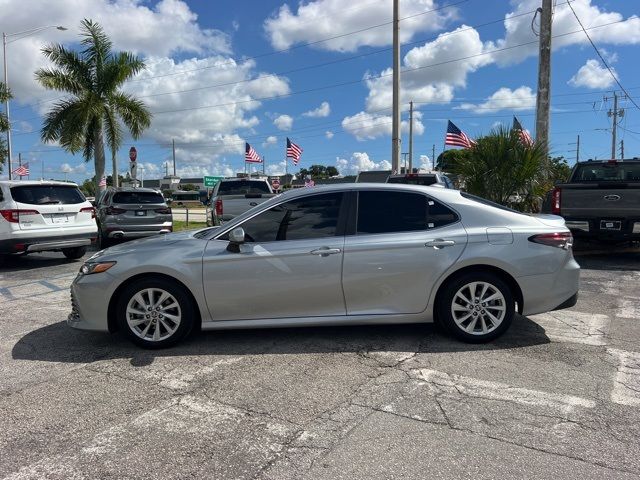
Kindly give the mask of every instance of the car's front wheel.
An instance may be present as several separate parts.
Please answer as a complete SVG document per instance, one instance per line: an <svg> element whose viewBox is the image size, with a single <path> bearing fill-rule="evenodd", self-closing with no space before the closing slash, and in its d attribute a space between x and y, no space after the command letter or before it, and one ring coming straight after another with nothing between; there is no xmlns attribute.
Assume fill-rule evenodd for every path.
<svg viewBox="0 0 640 480"><path fill-rule="evenodd" d="M117 318L121 331L125 332L129 339L140 346L151 349L168 347L174 345L184 338L190 331L194 323L195 311L191 299L183 287L164 278L147 278L135 282L126 287L119 297L117 305Z"/></svg>
<svg viewBox="0 0 640 480"><path fill-rule="evenodd" d="M439 298L437 309L438 318L448 331L458 338L469 343L482 343L490 341L502 335L509 327L515 315L515 301L509 286L498 276L491 273L472 272L453 279L446 284Z"/></svg>
<svg viewBox="0 0 640 480"><path fill-rule="evenodd" d="M62 252L65 257L69 259L80 259L86 254L87 248L83 246L80 247L68 248L62 249Z"/></svg>

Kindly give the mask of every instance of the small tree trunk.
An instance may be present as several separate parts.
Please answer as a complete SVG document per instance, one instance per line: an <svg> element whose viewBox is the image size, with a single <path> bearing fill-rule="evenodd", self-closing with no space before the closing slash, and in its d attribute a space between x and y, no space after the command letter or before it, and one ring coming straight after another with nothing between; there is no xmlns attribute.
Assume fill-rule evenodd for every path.
<svg viewBox="0 0 640 480"><path fill-rule="evenodd" d="M116 151L112 149L112 156L113 182L113 186L117 188L118 186L119 188L119 182L117 164Z"/></svg>
<svg viewBox="0 0 640 480"><path fill-rule="evenodd" d="M101 180L105 174L105 160L104 145L102 129L98 128L95 134L94 141L94 148L95 170L96 175L95 178L96 188L96 192L101 192L106 189L106 186L99 186Z"/></svg>

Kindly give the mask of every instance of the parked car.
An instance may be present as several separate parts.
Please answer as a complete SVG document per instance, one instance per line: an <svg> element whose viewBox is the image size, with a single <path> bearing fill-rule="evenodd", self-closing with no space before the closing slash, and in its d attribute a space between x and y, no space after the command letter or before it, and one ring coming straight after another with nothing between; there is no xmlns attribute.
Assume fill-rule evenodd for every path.
<svg viewBox="0 0 640 480"><path fill-rule="evenodd" d="M98 237L103 248L107 247L114 239L128 239L145 237L162 233L170 233L173 229L172 213L160 191L148 188L137 188L131 187L115 188L109 187L100 197L97 204Z"/></svg>
<svg viewBox="0 0 640 480"><path fill-rule="evenodd" d="M87 247L96 239L97 231L94 209L74 183L47 181L0 181L0 254L18 253L23 254L45 251L61 251L68 259L80 259L86 252Z"/></svg>
<svg viewBox="0 0 640 480"><path fill-rule="evenodd" d="M615 160L578 162L574 167L568 181L558 185L547 195L541 211L565 217L567 226L576 237L593 239L599 241L616 242L632 240L640 240L640 159L619 161Z"/></svg>
<svg viewBox="0 0 640 480"><path fill-rule="evenodd" d="M267 179L247 178L226 178L218 182L213 190L211 198L206 211L207 221L207 225L220 225L231 220L252 208L268 200L276 195L273 191L271 185Z"/></svg>
<svg viewBox="0 0 640 480"><path fill-rule="evenodd" d="M418 173L396 174L389 175L387 179L387 183L393 183L415 185L430 186L453 189L454 188L453 184L448 177L440 172L432 172L428 173Z"/></svg>
<svg viewBox="0 0 640 480"><path fill-rule="evenodd" d="M88 259L71 285L72 311L67 321L71 327L105 332L120 329L136 344L154 349L175 344L197 326L210 329L433 322L437 317L456 337L472 343L490 341L506 331L517 312L528 315L569 307L576 303L580 270L572 255L572 237L562 218L549 215L529 216L455 190L420 186L363 183L290 190L217 228L172 234L107 249Z"/></svg>

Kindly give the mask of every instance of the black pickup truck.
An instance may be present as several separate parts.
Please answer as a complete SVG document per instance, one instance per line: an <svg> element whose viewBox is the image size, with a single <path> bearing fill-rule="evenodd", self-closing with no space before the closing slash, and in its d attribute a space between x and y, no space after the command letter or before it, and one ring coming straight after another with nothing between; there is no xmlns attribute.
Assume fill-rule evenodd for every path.
<svg viewBox="0 0 640 480"><path fill-rule="evenodd" d="M541 211L562 216L575 237L589 238L600 241L617 242L632 240L640 240L640 159L635 158L631 160L586 161L576 163L567 183L557 185L547 196Z"/></svg>

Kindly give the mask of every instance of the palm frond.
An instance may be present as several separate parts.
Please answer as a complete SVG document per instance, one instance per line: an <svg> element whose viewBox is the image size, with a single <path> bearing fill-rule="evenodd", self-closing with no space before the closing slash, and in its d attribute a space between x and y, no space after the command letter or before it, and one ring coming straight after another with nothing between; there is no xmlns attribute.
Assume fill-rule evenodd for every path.
<svg viewBox="0 0 640 480"><path fill-rule="evenodd" d="M118 92L110 96L110 103L125 125L129 130L134 139L139 138L143 131L150 126L152 115L143 102L126 93Z"/></svg>
<svg viewBox="0 0 640 480"><path fill-rule="evenodd" d="M90 19L84 19L81 23L81 36L83 37L80 43L86 48L81 53L93 67L100 71L102 64L111 56L112 43L100 25Z"/></svg>
<svg viewBox="0 0 640 480"><path fill-rule="evenodd" d="M42 50L43 54L61 70L54 71L61 71L65 74L75 83L83 86L87 90L91 89L92 82L90 65L76 52L66 49L64 46L57 44L45 46ZM52 71L52 69L40 69L36 72L36 76L39 77L39 72L43 72Z"/></svg>
<svg viewBox="0 0 640 480"><path fill-rule="evenodd" d="M122 145L123 132L118 120L117 115L113 107L105 106L104 111L104 127L106 135L107 145L109 146L112 153L116 151Z"/></svg>
<svg viewBox="0 0 640 480"><path fill-rule="evenodd" d="M112 92L122 85L126 81L134 76L146 67L144 62L130 52L121 52L108 60L103 66L99 87L102 92Z"/></svg>

